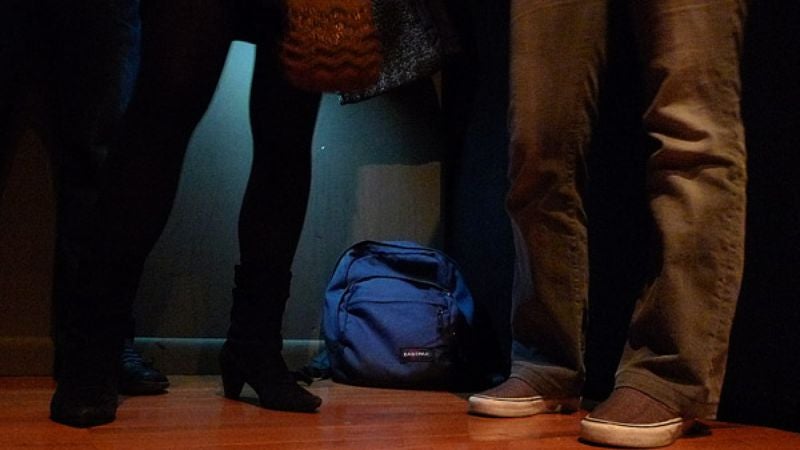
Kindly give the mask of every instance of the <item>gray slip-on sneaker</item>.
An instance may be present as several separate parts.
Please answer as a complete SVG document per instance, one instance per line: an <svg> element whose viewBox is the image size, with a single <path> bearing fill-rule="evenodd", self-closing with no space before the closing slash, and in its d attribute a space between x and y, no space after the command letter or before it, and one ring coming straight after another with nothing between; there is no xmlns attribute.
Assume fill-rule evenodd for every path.
<svg viewBox="0 0 800 450"><path fill-rule="evenodd" d="M591 413L582 419L580 435L581 439L592 443L618 447L639 448L651 448L671 445L689 429L694 421L683 418L660 402L642 392L632 388L617 388L608 399L602 403Z"/></svg>
<svg viewBox="0 0 800 450"><path fill-rule="evenodd" d="M578 397L550 398L540 395L525 381L520 378L513 376L499 385L481 393L471 395L468 400L469 404L469 413L485 416L505 418L524 417L542 413L568 413L578 409L579 401Z"/></svg>

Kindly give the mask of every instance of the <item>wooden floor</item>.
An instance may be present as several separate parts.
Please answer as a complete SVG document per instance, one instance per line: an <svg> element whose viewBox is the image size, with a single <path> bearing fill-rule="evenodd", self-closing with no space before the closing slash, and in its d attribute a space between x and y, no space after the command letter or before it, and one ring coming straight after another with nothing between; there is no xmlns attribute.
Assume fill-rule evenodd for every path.
<svg viewBox="0 0 800 450"><path fill-rule="evenodd" d="M54 386L49 378L0 378L0 449L33 448L77 449L81 448L112 449L247 448L270 449L406 449L415 448L470 449L552 449L592 448L578 441L579 421L583 413L567 415L547 415L518 419L493 419L467 415L465 397L450 393L389 390L352 387L326 381L313 384L311 390L324 399L320 413L310 414L274 412L254 406L255 397L251 390L245 392L249 402L230 401L222 397L218 377L172 376L170 393L157 396L123 398L115 423L90 429L76 429L56 424L48 420L48 404ZM696 437L680 439L671 449L800 449L800 434L768 428L706 421L707 432Z"/></svg>

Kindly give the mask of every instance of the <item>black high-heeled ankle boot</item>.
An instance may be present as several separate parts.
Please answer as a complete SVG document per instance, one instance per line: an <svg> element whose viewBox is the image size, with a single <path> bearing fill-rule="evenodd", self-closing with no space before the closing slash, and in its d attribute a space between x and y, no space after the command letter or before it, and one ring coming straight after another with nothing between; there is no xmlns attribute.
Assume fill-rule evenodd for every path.
<svg viewBox="0 0 800 450"><path fill-rule="evenodd" d="M281 324L289 291L290 274L283 275L280 279L268 278L266 273L258 273L252 268L237 265L235 277L236 286L233 290L233 303L229 332L220 355L220 363L224 393L227 398L238 399L245 382L257 392L261 407L277 410L301 412L315 412L323 402L320 398L299 386L290 372L281 354L282 348Z"/></svg>
<svg viewBox="0 0 800 450"><path fill-rule="evenodd" d="M238 399L245 383L249 384L258 395L260 405L265 408L284 411L305 412L315 412L321 404L322 400L299 385L289 371L281 355L259 344L242 343L233 341L229 339L223 346L220 356L224 394L227 398Z"/></svg>

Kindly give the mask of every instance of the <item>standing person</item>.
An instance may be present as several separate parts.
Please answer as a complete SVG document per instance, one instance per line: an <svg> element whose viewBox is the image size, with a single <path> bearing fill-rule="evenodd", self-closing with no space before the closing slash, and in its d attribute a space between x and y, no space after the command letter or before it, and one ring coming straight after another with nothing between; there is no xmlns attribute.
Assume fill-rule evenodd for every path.
<svg viewBox="0 0 800 450"><path fill-rule="evenodd" d="M276 49L284 15L280 2L209 0L143 0L141 6L142 34L142 58L139 79L120 133L111 150L104 183L95 213L93 236L81 253L80 276L72 285L63 313L66 326L63 372L51 401L52 420L81 428L114 421L117 407L117 373L107 362L118 357L132 303L145 261L162 231L171 210L188 141L213 96L231 42L237 38L258 44L250 98L250 111L254 148L253 162L239 218L240 263L235 269L231 323L220 357L225 396L237 399L245 382L255 389L262 407L280 410L313 412L322 400L299 386L292 377L282 357L281 325L291 279L290 269L304 219L310 184L311 141L321 95L298 90L287 83L280 70Z"/></svg>
<svg viewBox="0 0 800 450"><path fill-rule="evenodd" d="M642 122L648 145L647 186L654 227L655 271L637 304L612 395L581 421L581 437L589 442L616 446L649 447L672 444L695 418L714 416L719 400L732 322L742 273L746 175L744 137L740 114L739 58L745 5L742 0L644 0L627 2L639 49L646 101ZM585 375L583 357L588 285L587 223L580 191L584 179L585 155L593 126L605 53L609 0L543 2L516 0L512 1L510 188L506 203L513 225L517 254L512 321L513 359L511 375L503 384L469 398L470 412L495 417L515 417L576 409Z"/></svg>
<svg viewBox="0 0 800 450"><path fill-rule="evenodd" d="M0 47L0 183L2 192L21 131L27 127L33 128L49 152L53 163L57 200L56 240L53 291L54 320L53 333L56 348L55 377L59 376L61 327L59 310L64 300L65 284L76 275L76 250L88 238L87 216L96 200L102 163L106 152L107 140L117 125L129 98L138 63L139 27L138 0L88 0L79 4L50 0L34 2L13 0L3 6ZM162 392L170 384L165 376L147 364L133 347L131 326L123 355L117 361L120 366L120 390L133 395Z"/></svg>

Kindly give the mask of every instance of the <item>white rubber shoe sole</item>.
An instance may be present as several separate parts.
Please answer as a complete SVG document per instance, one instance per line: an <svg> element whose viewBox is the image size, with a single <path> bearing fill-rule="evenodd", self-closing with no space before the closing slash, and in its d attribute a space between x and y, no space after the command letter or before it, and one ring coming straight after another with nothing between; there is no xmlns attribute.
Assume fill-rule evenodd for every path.
<svg viewBox="0 0 800 450"><path fill-rule="evenodd" d="M694 421L677 418L662 422L643 424L623 423L594 418L588 415L581 422L580 438L593 443L616 447L645 448L664 447L672 444L690 428Z"/></svg>
<svg viewBox="0 0 800 450"><path fill-rule="evenodd" d="M469 413L474 414L492 417L512 418L517 417L525 417L543 413L567 413L577 410L579 406L579 399L575 398L561 399L547 399L541 396L523 397L497 397L480 394L474 394L469 397Z"/></svg>

